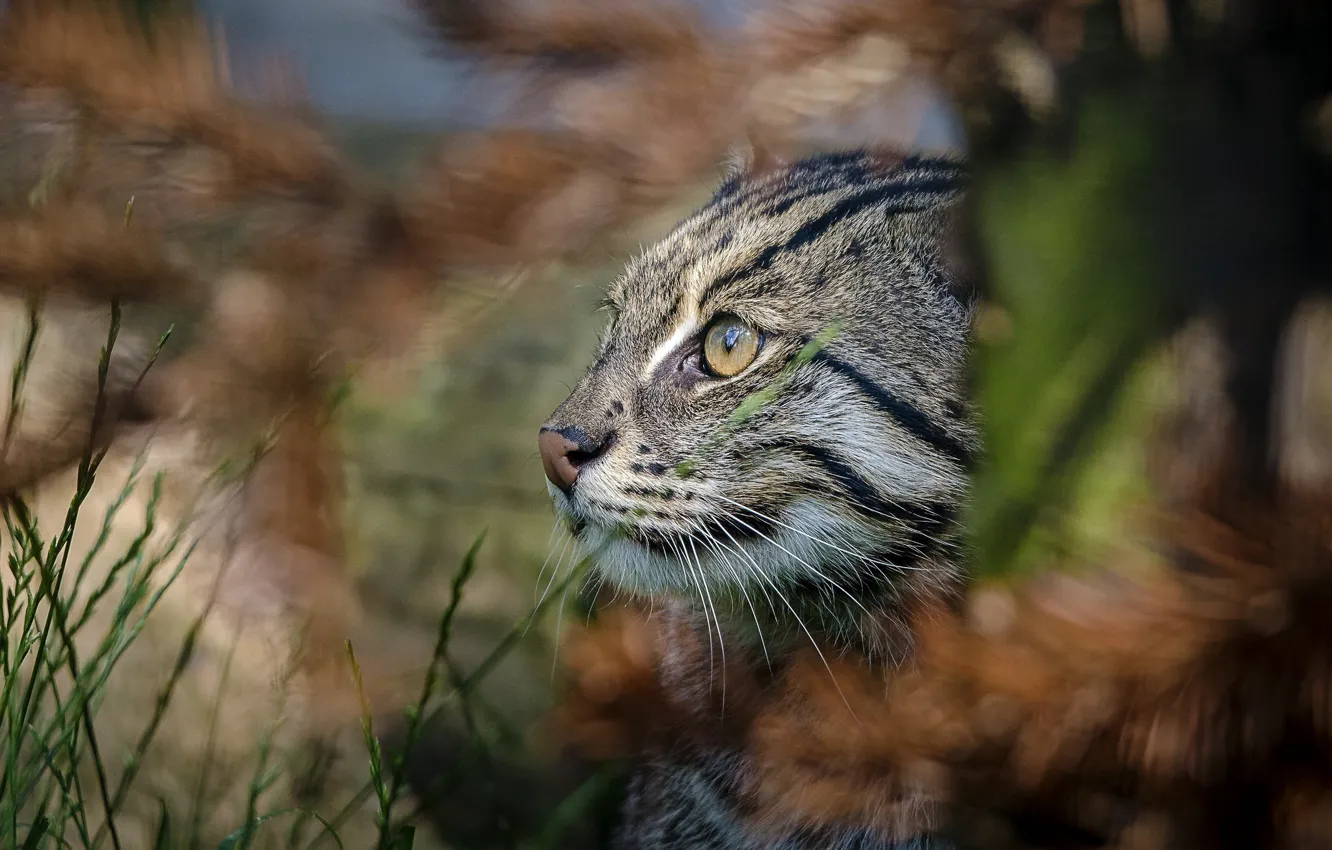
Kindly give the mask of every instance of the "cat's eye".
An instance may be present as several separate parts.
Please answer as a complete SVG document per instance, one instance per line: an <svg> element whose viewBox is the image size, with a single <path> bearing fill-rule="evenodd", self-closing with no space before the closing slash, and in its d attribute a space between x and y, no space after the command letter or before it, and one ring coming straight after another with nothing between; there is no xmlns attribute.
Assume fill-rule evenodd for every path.
<svg viewBox="0 0 1332 850"><path fill-rule="evenodd" d="M709 372L718 377L729 378L737 375L754 362L759 351L761 339L759 332L735 316L722 316L712 322L706 330L703 341L703 361Z"/></svg>

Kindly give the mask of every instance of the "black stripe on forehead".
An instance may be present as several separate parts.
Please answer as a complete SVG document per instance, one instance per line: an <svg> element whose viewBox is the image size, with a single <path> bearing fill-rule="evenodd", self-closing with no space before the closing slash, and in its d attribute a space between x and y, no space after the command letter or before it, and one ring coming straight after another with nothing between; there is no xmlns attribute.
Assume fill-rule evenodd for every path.
<svg viewBox="0 0 1332 850"><path fill-rule="evenodd" d="M861 151L824 155L803 160L767 178L749 183L740 178L725 185L699 213L700 221L714 222L745 209L754 210L766 215L780 215L801 200L855 186L865 186L891 181L905 188L921 182L945 179L960 184L965 174L958 164L946 159L912 156L891 167L886 166L882 159Z"/></svg>
<svg viewBox="0 0 1332 850"><path fill-rule="evenodd" d="M680 226L680 237L695 250L679 250L651 260L650 273L668 278L680 275L685 268L704 258L726 251L733 243L733 220L744 216L781 217L799 204L823 196L851 192L821 214L805 222L785 241L766 247L752 262L721 276L708 286L697 303L702 307L718 293L747 276L767 269L780 257L817 241L839 223L877 205L887 215L927 211L960 187L964 171L949 160L909 156L889 172L881 160L861 151L823 155L803 160L765 180L747 182L742 176L724 183L710 202ZM677 322L686 303L683 294L676 299L665 321Z"/></svg>
<svg viewBox="0 0 1332 850"><path fill-rule="evenodd" d="M936 206L937 200L921 201L921 195L946 192L954 186L953 181L941 179L933 183L904 186L896 183L876 186L845 197L821 214L808 220L786 239L765 248L750 262L720 276L709 285L699 299L700 307L729 287L743 279L768 269L777 260L787 254L798 251L817 241L840 223L870 208L878 208L885 216L925 212Z"/></svg>
<svg viewBox="0 0 1332 850"><path fill-rule="evenodd" d="M897 186L902 193L918 192L930 194L942 194L957 188L959 181L956 172L927 169L900 170L888 175L867 165L861 173L848 172L843 180L818 180L787 187L787 191L772 194L753 203L754 214L775 219L788 213L802 203L827 194L833 194L851 187L867 187L886 183Z"/></svg>
<svg viewBox="0 0 1332 850"><path fill-rule="evenodd" d="M725 183L707 204L681 226L696 233L725 228L727 221L738 214L779 217L803 201L856 188L869 188L873 186L898 185L905 192L914 189L925 192L935 192L940 183L950 190L960 185L965 172L955 163L946 159L912 156L887 169L882 159L861 151L820 155L800 161L785 170L751 183L741 176Z"/></svg>
<svg viewBox="0 0 1332 850"><path fill-rule="evenodd" d="M874 160L863 151L853 150L819 155L798 161L782 171L774 171L765 179L756 180L748 174L743 173L729 179L718 189L713 199L714 203L734 199L759 189L768 188L774 183L780 184L812 174L832 175L849 170L861 172Z"/></svg>
<svg viewBox="0 0 1332 850"><path fill-rule="evenodd" d="M890 168L886 167L883 159L862 150L822 154L798 161L783 170L770 172L756 179L742 175L729 181L720 188L714 197L711 206L725 206L749 202L790 191L793 187L820 184L827 188L854 183L865 183L891 175L895 177L903 167L910 169L917 168L935 161L927 158L908 157ZM936 161L947 164L945 160Z"/></svg>
<svg viewBox="0 0 1332 850"><path fill-rule="evenodd" d="M912 187L914 171L898 170L885 174L882 165L873 160L862 158L855 163L855 168L844 168L832 173L815 172L806 180L793 180L790 185L781 187L781 191L772 192L765 197L756 197L751 205L755 215L774 218L784 215L805 201L851 188L880 185L886 182L899 186L904 190Z"/></svg>

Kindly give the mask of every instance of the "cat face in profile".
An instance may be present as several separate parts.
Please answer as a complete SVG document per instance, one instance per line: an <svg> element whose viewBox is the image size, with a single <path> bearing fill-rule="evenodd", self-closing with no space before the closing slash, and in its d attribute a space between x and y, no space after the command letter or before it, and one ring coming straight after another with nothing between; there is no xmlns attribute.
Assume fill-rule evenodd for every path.
<svg viewBox="0 0 1332 850"><path fill-rule="evenodd" d="M950 528L966 493L966 478L978 442L964 387L971 311L946 263L946 238L961 191L961 170L945 159L887 159L861 152L815 157L771 173L736 177L723 185L709 203L629 264L605 301L611 315L592 366L541 430L540 443L552 500L607 579L628 590L644 594L741 595L779 610L794 594L863 607L867 596L925 576L951 581Z"/></svg>

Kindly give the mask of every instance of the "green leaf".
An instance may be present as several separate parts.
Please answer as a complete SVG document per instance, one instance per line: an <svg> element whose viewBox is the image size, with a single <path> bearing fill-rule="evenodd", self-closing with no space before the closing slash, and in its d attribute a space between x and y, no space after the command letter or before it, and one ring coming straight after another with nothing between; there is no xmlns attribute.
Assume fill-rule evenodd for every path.
<svg viewBox="0 0 1332 850"><path fill-rule="evenodd" d="M166 850L170 845L171 828L169 811L164 800L158 797L159 809L159 817L154 846L156 850Z"/></svg>
<svg viewBox="0 0 1332 850"><path fill-rule="evenodd" d="M48 834L50 822L46 816L42 815L32 825L22 846L22 850L35 850L39 846L39 842Z"/></svg>
<svg viewBox="0 0 1332 850"><path fill-rule="evenodd" d="M1106 458L1112 422L1128 428L1125 411L1135 394L1126 392L1148 349L1165 328L1169 290L1158 201L1162 184L1157 104L1137 91L1128 97L1103 95L1085 101L1078 117L1076 145L1068 160L1033 155L988 174L977 192L979 222L998 310L980 318L976 361L978 398L985 417L986 459L976 476L971 521L977 568L982 575L1005 575L1050 562L1050 547L1079 508L1107 502L1093 493L1105 482ZM1117 472L1126 473L1136 459L1120 454Z"/></svg>

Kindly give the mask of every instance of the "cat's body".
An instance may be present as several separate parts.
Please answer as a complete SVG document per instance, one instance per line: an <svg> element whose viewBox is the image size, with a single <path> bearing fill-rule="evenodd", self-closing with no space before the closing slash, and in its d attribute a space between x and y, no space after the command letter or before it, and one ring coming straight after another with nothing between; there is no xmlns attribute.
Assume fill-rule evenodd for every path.
<svg viewBox="0 0 1332 850"><path fill-rule="evenodd" d="M778 674L791 653L814 642L823 652L857 653L882 666L903 663L912 652L907 618L918 605L952 598L963 576L953 520L966 498L968 472L979 442L965 391L971 303L947 261L962 175L952 162L851 153L825 156L729 180L704 208L628 266L608 298L615 315L589 372L542 430L541 448L554 500L611 584L690 610L683 642L708 648L705 665L685 676L661 674L666 687L710 693L717 649L743 655L748 666ZM890 836L849 824L775 832L751 821L746 789L751 777L742 732L739 740L646 753L631 782L615 845L643 850L678 848L829 850L914 845L928 840L928 824ZM667 640L658 649L666 667L684 650ZM722 709L706 698L681 701L706 713Z"/></svg>
<svg viewBox="0 0 1332 850"><path fill-rule="evenodd" d="M926 836L890 842L869 828L857 827L806 829L777 836L751 827L736 812L743 807L744 758L734 753L716 752L708 758L686 763L677 758L654 759L641 765L631 777L626 802L615 839L616 848L683 848L719 850L879 850L890 847L902 850L925 850L945 846Z"/></svg>
<svg viewBox="0 0 1332 850"><path fill-rule="evenodd" d="M716 627L684 601L658 602L649 619L655 665L654 678L664 705L654 706L654 729L644 730L610 844L617 850L917 850L947 846L929 835L935 809L931 797L911 781L866 791L876 801L871 819L806 816L817 804L795 813L774 805L771 793L760 788L771 768L771 736L762 730L774 717L769 710L785 699L798 652L774 658L741 643L729 643L723 673ZM836 764L814 765L801 761L807 779L838 777ZM828 713L833 723L855 723L839 702ZM821 676L828 672L818 665L811 667Z"/></svg>

